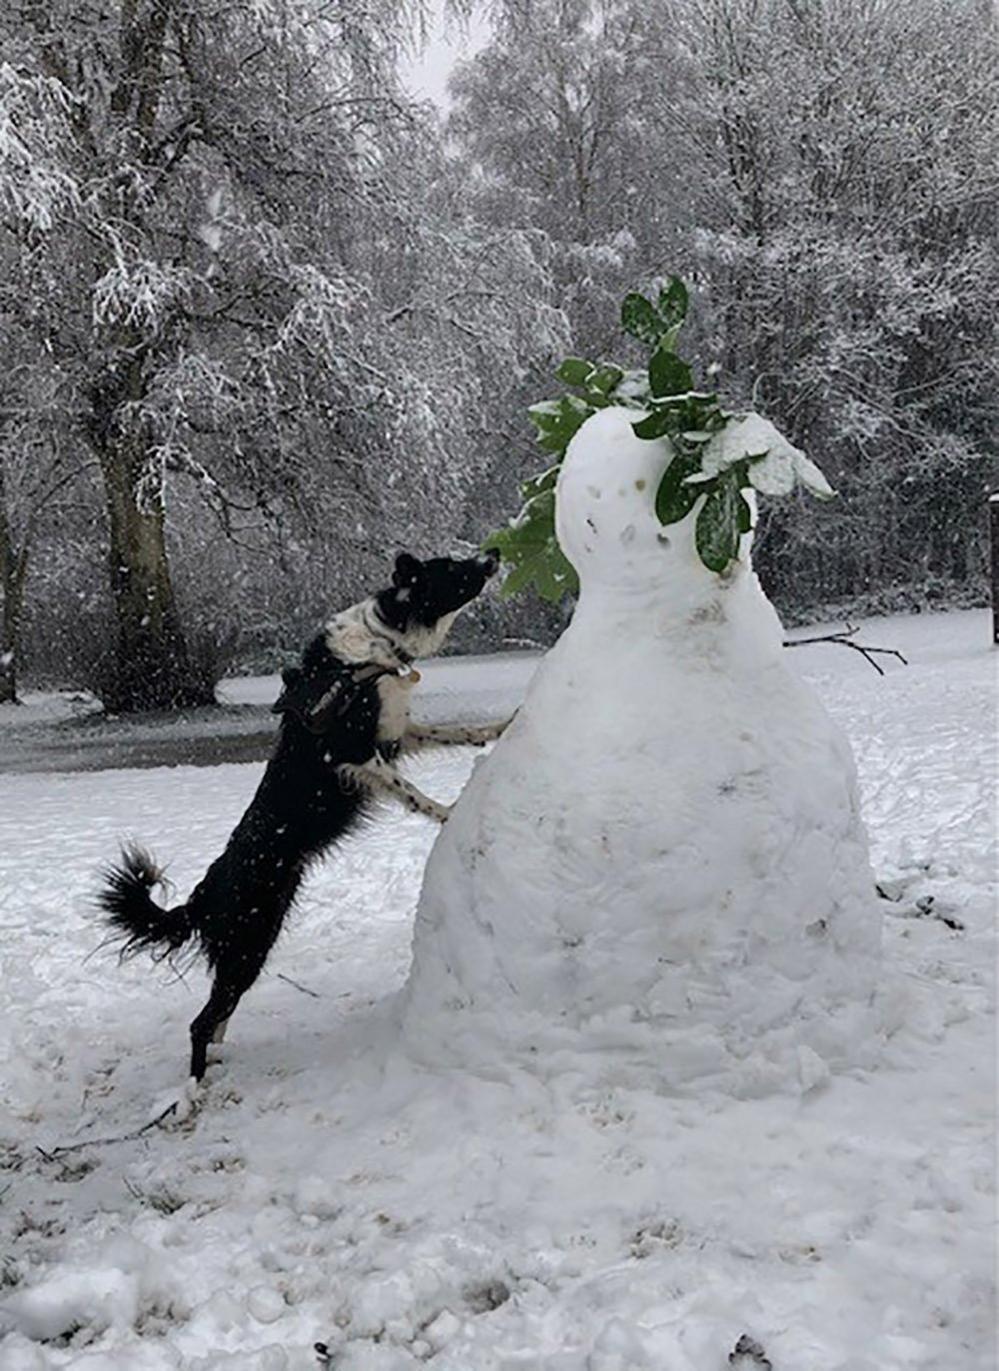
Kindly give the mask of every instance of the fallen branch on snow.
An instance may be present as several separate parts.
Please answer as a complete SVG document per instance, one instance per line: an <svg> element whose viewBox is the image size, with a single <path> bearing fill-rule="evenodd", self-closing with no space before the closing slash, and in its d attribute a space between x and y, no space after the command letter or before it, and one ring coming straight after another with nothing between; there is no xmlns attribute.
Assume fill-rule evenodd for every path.
<svg viewBox="0 0 999 1371"><path fill-rule="evenodd" d="M61 1145L51 1150L47 1150L36 1144L36 1151L47 1161L56 1161L66 1154L87 1148L135 1140L161 1124L171 1115L177 1112L179 1101L174 1100L156 1116L138 1129L124 1135L92 1139L68 1145Z"/></svg>
<svg viewBox="0 0 999 1371"><path fill-rule="evenodd" d="M322 998L320 993L313 990L303 984L284 974L279 972L276 977L284 981L301 992L316 999Z"/></svg>
<svg viewBox="0 0 999 1371"><path fill-rule="evenodd" d="M829 634L797 639L785 639L782 646L790 648L820 643L832 643L844 646L860 653L881 676L885 675L884 669L875 659L875 654L887 655L897 658L903 665L908 665L907 660L899 650L890 648L867 646L851 641L852 637L860 630L848 623L844 629Z"/></svg>

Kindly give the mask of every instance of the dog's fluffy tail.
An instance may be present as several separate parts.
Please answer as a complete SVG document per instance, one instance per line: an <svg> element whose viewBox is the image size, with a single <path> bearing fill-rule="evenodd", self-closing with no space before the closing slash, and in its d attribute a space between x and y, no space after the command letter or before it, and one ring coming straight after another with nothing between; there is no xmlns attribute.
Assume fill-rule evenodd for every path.
<svg viewBox="0 0 999 1371"><path fill-rule="evenodd" d="M162 881L162 874L148 853L137 845L123 847L121 862L103 871L103 885L97 895L97 905L104 913L111 932L111 941L121 941L121 958L127 958L147 950L159 957L165 957L182 946L193 936L195 929L193 917L187 904L168 910L157 904L150 896L150 889Z"/></svg>

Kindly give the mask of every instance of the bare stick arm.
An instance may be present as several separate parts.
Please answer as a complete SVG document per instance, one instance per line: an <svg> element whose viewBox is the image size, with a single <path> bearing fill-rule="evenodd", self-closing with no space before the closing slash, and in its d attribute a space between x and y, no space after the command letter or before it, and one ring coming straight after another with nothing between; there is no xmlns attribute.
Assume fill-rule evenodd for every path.
<svg viewBox="0 0 999 1371"><path fill-rule="evenodd" d="M786 648L790 648L819 643L832 643L852 649L860 653L880 675L885 676L883 668L875 659L875 653L894 657L904 664L908 665L906 658L896 649L868 646L853 642L851 638L858 632L858 627L847 624L843 630L823 635L794 639L785 639L782 644Z"/></svg>
<svg viewBox="0 0 999 1371"><path fill-rule="evenodd" d="M447 725L409 724L402 741L404 751L414 751L433 746L464 745L480 746L499 738L505 730L510 720L483 725Z"/></svg>
<svg viewBox="0 0 999 1371"><path fill-rule="evenodd" d="M400 774L391 763L380 757L376 757L359 765L345 765L339 768L340 773L357 785L374 793L390 796L413 811L445 823L450 813L450 807L433 800Z"/></svg>

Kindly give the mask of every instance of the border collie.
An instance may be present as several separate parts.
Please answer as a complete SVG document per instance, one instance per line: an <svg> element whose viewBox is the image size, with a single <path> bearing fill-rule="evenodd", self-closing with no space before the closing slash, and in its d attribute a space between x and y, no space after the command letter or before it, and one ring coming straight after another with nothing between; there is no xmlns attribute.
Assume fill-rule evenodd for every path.
<svg viewBox="0 0 999 1371"><path fill-rule="evenodd" d="M194 938L215 977L208 1002L191 1024L191 1075L200 1081L205 1072L208 1043L222 1041L230 1015L260 973L309 866L354 827L375 793L385 794L443 823L450 810L422 793L394 768L398 752L440 744L482 744L499 736L504 725L478 727L416 726L409 719L410 692L420 677L410 664L439 650L458 612L478 595L499 566L496 557L418 559L404 552L397 557L391 586L335 616L306 648L300 664L283 672L283 689L272 709L281 716L278 741L254 797L227 844L185 903L168 910L155 903L149 893L164 877L149 855L137 845L124 847L120 864L106 868L97 901L125 958L147 949L166 957Z"/></svg>

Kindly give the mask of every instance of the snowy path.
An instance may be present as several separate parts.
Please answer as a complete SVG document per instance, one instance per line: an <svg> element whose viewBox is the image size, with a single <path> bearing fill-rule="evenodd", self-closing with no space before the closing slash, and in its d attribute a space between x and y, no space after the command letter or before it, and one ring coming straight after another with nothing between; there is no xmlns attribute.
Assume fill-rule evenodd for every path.
<svg viewBox="0 0 999 1371"><path fill-rule="evenodd" d="M0 779L0 1287L0 1371L236 1371L288 1371L315 1366L312 1343L328 1342L339 1371L402 1371L425 1362L442 1371L724 1371L738 1337L750 1333L778 1371L989 1371L995 1366L993 1289L995 1062L991 1023L995 881L995 667L984 611L871 623L866 639L903 648L913 664L881 680L857 657L838 648L802 648L795 657L854 741L879 878L901 898L886 927L887 978L896 987L898 1024L878 1069L791 1097L751 1100L627 1091L613 1076L586 1089L556 1069L492 1080L419 1069L389 1046L390 995L406 973L410 922L434 829L421 818L387 813L316 873L263 977L234 1019L224 1060L189 1116L129 1140L52 1155L58 1146L134 1133L179 1090L188 1022L202 1001L203 976L90 956L100 938L86 907L94 872L125 832L147 837L184 893L219 849L259 777L259 764ZM448 754L413 768L431 794L456 793L473 758ZM913 914L924 897L965 931Z"/></svg>

